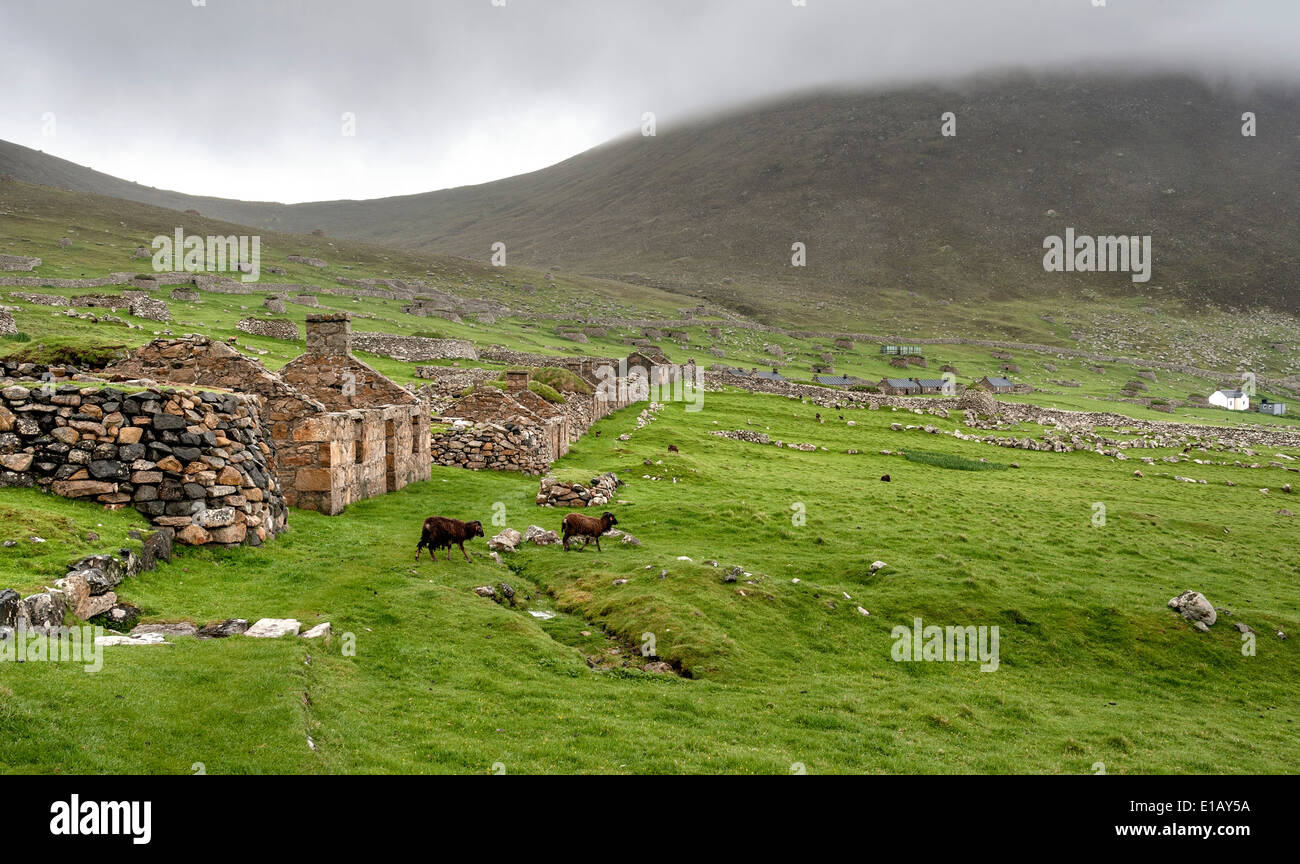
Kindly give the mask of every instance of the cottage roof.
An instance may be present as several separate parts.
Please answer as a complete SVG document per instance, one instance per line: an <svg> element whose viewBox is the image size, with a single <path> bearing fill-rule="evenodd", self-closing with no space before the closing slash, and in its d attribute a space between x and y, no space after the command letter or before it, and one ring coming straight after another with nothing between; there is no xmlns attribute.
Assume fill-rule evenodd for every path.
<svg viewBox="0 0 1300 864"><path fill-rule="evenodd" d="M1014 382L1007 378L1000 376L986 376L985 379L990 385L1001 387L1014 387Z"/></svg>
<svg viewBox="0 0 1300 864"><path fill-rule="evenodd" d="M819 383L832 386L853 386L859 384L865 383L863 380L852 376L814 375L814 380Z"/></svg>

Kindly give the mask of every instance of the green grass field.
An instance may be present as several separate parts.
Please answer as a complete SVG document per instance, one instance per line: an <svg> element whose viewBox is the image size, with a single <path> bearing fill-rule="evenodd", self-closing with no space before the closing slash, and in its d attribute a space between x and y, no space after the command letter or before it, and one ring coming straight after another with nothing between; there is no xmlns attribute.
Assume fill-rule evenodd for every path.
<svg viewBox="0 0 1300 864"><path fill-rule="evenodd" d="M1095 454L1014 451L920 431L890 432L890 422L929 423L945 434L959 421L884 410L831 411L777 396L709 392L699 413L671 403L646 427L636 430L637 405L603 419L552 471L572 481L615 470L626 482L611 510L642 547L610 541L578 553L531 545L493 564L481 539L469 544L476 560L412 561L422 518L435 514L482 520L488 529L560 526L561 511L536 507L537 477L435 468L429 481L354 505L337 518L294 510L288 532L259 548L179 550L172 563L123 583L117 593L155 622L291 617L334 627L331 641L175 638L166 646L106 648L102 672L67 663L0 663L0 771L19 773L493 772L756 773L1050 772L1169 773L1287 772L1299 763L1295 641L1300 612L1293 499L1279 491L1289 472L1192 464L1139 466ZM838 375L938 378L947 363L966 384L1012 361L1034 392L1005 398L1049 407L1122 413L1138 419L1293 425L1300 414L1246 416L1183 403L1167 414L1147 400L1188 401L1255 370L1263 380L1296 382L1295 320L1188 308L1148 297L985 300L974 310L880 290L867 316L836 318L835 326L912 337L1000 338L1042 344L1046 350L1009 350L969 344L926 345L927 366L895 370L870 339L838 350L831 335L766 331L739 319L666 327L661 344L671 360L770 368L806 382L827 352ZM550 355L626 356L641 327L620 323L580 344L561 332L593 317L672 320L699 298L562 270L508 268L321 237L262 232L265 293L289 282L331 287L339 277L423 279L444 291L500 300L512 310L491 323L410 317L396 299L319 295L321 307L354 313L353 330L442 336ZM129 253L156 233L242 233L239 227L148 206L6 182L0 186L0 253L41 256L37 278L76 278L151 269ZM276 370L305 346L238 332L239 318L266 317L261 295L203 294L199 303L170 300L170 287L153 292L172 310L168 325L115 313L139 328L84 320L7 296L20 336L0 337L0 358L94 364L168 333L228 338ZM125 545L142 516L0 487L0 583L29 594L53 583L72 559ZM969 662L896 662L894 628L927 625L999 629L997 671ZM1224 610L1210 633L1196 633L1165 604L1190 587ZM817 447L809 451L741 442L708 433L742 428ZM416 382L415 364L362 353L361 358L400 383ZM473 588L506 581L517 590L514 609L474 595ZM1223 370L1215 375L1142 371L1169 359ZM1068 348L1137 358L1100 364L1066 354ZM644 671L647 644L676 674ZM119 289L3 288L64 296ZM1049 430L1027 424L991 435L1038 436ZM288 254L328 260L324 270L286 262ZM310 308L290 303L284 316L301 326ZM1232 623L1256 630L1253 654ZM1147 389L1122 395L1135 378Z"/></svg>
<svg viewBox="0 0 1300 864"><path fill-rule="evenodd" d="M288 533L258 549L180 550L171 564L123 583L118 593L155 621L280 617L333 624L332 641L173 638L166 646L106 648L103 670L93 675L70 663L0 664L0 769L11 772L195 772L403 772L791 772L799 762L811 773L996 772L1107 773L1290 772L1300 760L1296 642L1275 637L1300 626L1294 520L1278 514L1283 470L1184 465L1176 470L1209 482L1196 486L1094 454L1014 452L917 432L890 432L894 411L852 411L818 425L814 407L780 397L711 392L698 413L670 404L646 428L635 430L636 407L609 416L555 468L564 477L616 470L627 482L612 510L642 547L605 542L603 552L528 546L496 566L476 539L473 562L411 560L421 519L435 513L490 522L501 511L509 527L558 527L561 511L535 507L536 477L436 468L431 480L353 506L337 518L294 510ZM24 490L0 490L3 535L19 544L0 550L0 584L33 589L57 577L69 557L116 545L141 519ZM989 673L970 662L895 662L891 631L919 617L927 624L1000 628L1000 665ZM1165 606L1169 598L1191 587L1226 612L1208 634L1197 633ZM908 449L1020 465L1006 470L968 471L878 453ZM711 436L725 429L753 429L820 448L806 452ZM521 605L513 610L474 595L473 587L502 581L514 585ZM681 676L640 671L645 636ZM1236 620L1258 631L1256 652L1246 657ZM751 575L726 584L723 573L737 564ZM1096 503L1105 505L1105 526L1093 526ZM926 418L946 432L955 422Z"/></svg>

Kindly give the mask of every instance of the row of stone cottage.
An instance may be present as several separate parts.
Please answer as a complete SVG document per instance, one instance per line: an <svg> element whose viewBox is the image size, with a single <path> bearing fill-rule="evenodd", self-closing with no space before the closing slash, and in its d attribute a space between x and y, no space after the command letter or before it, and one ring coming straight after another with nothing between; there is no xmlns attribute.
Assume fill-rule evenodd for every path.
<svg viewBox="0 0 1300 864"><path fill-rule="evenodd" d="M551 463L567 454L570 445L584 434L595 422L610 413L638 401L639 391L634 387L601 387L600 367L588 366L585 375L579 363L574 370L592 387L593 393L563 392L564 403L554 405L530 390L531 371L525 370L506 371L504 388L482 383L441 410L433 429L431 451L433 464L474 469L517 470L532 474L545 474Z"/></svg>
<svg viewBox="0 0 1300 864"><path fill-rule="evenodd" d="M197 336L155 340L99 373L119 385L101 388L69 382L38 387L10 386L0 392L0 484L42 488L67 497L91 499L110 507L133 506L157 525L174 529L178 540L195 545L257 543L283 529L290 505L336 515L349 504L430 477L428 406L415 396L351 355L349 315L341 313L308 316L306 352L275 373L224 343ZM217 393L188 389L196 387L236 391Z"/></svg>
<svg viewBox="0 0 1300 864"><path fill-rule="evenodd" d="M259 543L284 529L289 506L337 514L350 503L429 478L432 464L544 473L595 420L634 401L636 387L584 394L568 393L564 404L553 404L531 392L529 371L508 371L504 389L481 384L445 407L431 428L429 402L353 357L349 314L308 315L306 352L275 373L223 342L192 336L154 340L98 373L119 386L102 387L68 380L39 387L11 386L0 391L0 485L33 486L68 497L93 500L110 507L133 506L156 525L174 530L178 540L193 545ZM582 358L565 364L593 386L607 381L609 363ZM34 379L38 369L15 368L9 370Z"/></svg>

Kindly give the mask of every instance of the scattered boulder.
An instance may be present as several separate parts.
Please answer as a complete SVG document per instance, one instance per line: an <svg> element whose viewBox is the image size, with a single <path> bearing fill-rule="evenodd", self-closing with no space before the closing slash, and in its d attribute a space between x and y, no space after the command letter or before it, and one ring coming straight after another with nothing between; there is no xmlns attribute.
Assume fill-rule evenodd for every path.
<svg viewBox="0 0 1300 864"><path fill-rule="evenodd" d="M126 646L134 646L168 644L162 634L153 633L139 636L116 634L96 637L94 641L97 647Z"/></svg>
<svg viewBox="0 0 1300 864"><path fill-rule="evenodd" d="M1206 629L1217 621L1217 612L1210 602L1200 593L1192 590L1186 590L1169 601L1168 605L1193 624L1202 623Z"/></svg>
<svg viewBox="0 0 1300 864"><path fill-rule="evenodd" d="M310 629L302 634L302 638L310 639L321 638L328 639L332 633L332 625L328 622L323 622Z"/></svg>
<svg viewBox="0 0 1300 864"><path fill-rule="evenodd" d="M209 623L200 628L195 635L199 638L226 638L231 636L244 634L251 627L246 619L232 618L219 622Z"/></svg>
<svg viewBox="0 0 1300 864"><path fill-rule="evenodd" d="M279 619L263 618L256 622L244 632L245 636L257 638L279 638L286 635L298 635L302 624L295 619Z"/></svg>
<svg viewBox="0 0 1300 864"><path fill-rule="evenodd" d="M555 476L544 477L540 482L536 503L540 506L565 507L598 507L607 505L613 498L617 487L623 484L612 471L593 478L588 484L560 482Z"/></svg>
<svg viewBox="0 0 1300 864"><path fill-rule="evenodd" d="M554 530L548 530L536 525L530 525L524 533L523 540L538 545L550 545L562 542L560 536Z"/></svg>
<svg viewBox="0 0 1300 864"><path fill-rule="evenodd" d="M19 594L12 589L5 589L0 592L0 626L15 627L22 607L22 601Z"/></svg>
<svg viewBox="0 0 1300 864"><path fill-rule="evenodd" d="M141 610L136 606L119 602L107 610L99 619L107 627L111 629L122 630L134 623L141 616Z"/></svg>
<svg viewBox="0 0 1300 864"><path fill-rule="evenodd" d="M523 537L516 529L506 528L500 532L488 541L488 546L490 550L498 552L515 552L518 544L522 541Z"/></svg>
<svg viewBox="0 0 1300 864"><path fill-rule="evenodd" d="M94 594L85 574L100 574L97 570L73 571L55 583L55 587L62 591L68 608L78 619L88 620L107 611L115 605L118 600L113 592Z"/></svg>
<svg viewBox="0 0 1300 864"><path fill-rule="evenodd" d="M131 630L129 636L138 637L155 634L165 637L192 637L197 635L198 629L193 623L181 621L183 622L168 622L141 624Z"/></svg>
<svg viewBox="0 0 1300 864"><path fill-rule="evenodd" d="M57 627L61 626L67 606L63 595L59 593L41 593L24 598L19 616L27 620L27 627L32 629Z"/></svg>

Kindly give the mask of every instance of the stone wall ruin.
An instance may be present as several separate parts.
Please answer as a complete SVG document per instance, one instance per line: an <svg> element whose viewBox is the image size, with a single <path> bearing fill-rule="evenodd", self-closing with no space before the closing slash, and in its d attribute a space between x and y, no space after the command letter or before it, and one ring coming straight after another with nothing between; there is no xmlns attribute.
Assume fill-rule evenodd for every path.
<svg viewBox="0 0 1300 864"><path fill-rule="evenodd" d="M350 317L345 313L307 316L307 352L275 373L223 343L199 337L154 341L105 371L116 378L162 380L241 390L258 395L262 403L261 423L274 447L271 467L279 481L285 504L335 515L351 503L428 479L430 462L428 405L350 355Z"/></svg>
<svg viewBox="0 0 1300 864"><path fill-rule="evenodd" d="M150 388L135 392L114 388L65 384L32 388L16 385L0 390L0 485L38 488L64 497L90 499L112 508L132 506L158 526L175 529L177 539L188 544L257 545L285 528L286 504L269 463L274 452L260 419L261 401L253 395Z"/></svg>
<svg viewBox="0 0 1300 864"><path fill-rule="evenodd" d="M299 337L299 333L296 323L291 320L283 319L272 319L244 318L237 322L236 329L247 334L291 341L296 341Z"/></svg>

